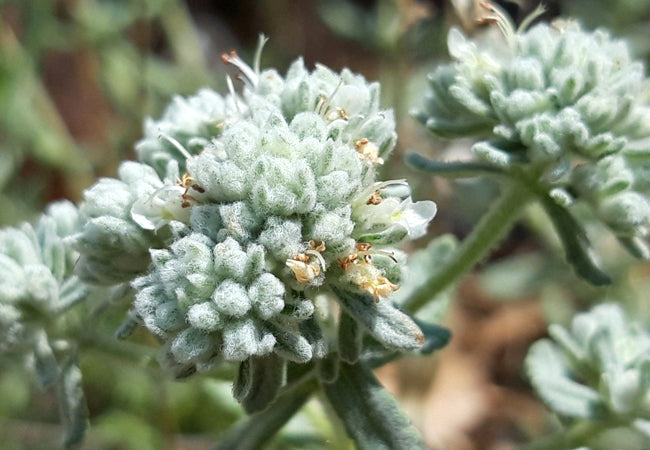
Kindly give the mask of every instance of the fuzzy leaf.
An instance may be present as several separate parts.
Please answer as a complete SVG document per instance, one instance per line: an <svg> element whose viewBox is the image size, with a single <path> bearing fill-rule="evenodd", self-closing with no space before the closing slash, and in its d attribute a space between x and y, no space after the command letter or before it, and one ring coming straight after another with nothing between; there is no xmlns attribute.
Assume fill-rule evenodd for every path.
<svg viewBox="0 0 650 450"><path fill-rule="evenodd" d="M250 380L250 385L245 395L241 400L243 406L247 413L251 414L266 409L276 397L280 389L286 383L286 360L276 355L272 354L264 357L253 357L249 358L250 364L249 374Z"/></svg>
<svg viewBox="0 0 650 450"><path fill-rule="evenodd" d="M323 388L330 403L344 424L348 435L352 438L359 449L379 450L383 449L400 450L398 449L410 450L426 448L419 434L399 408L395 399L382 387L368 368L359 363L352 365L341 363L338 380L331 384L324 384Z"/></svg>
<svg viewBox="0 0 650 450"><path fill-rule="evenodd" d="M58 387L59 403L62 420L66 428L66 432L64 444L66 448L74 447L81 442L84 436L88 421L88 411L84 394L82 387L82 379L81 372L75 360L70 360L63 369L59 380Z"/></svg>
<svg viewBox="0 0 650 450"><path fill-rule="evenodd" d="M611 278L599 269L592 253L592 248L585 231L576 219L564 208L560 206L550 198L546 196L541 196L540 200L544 208L552 221L564 247L565 253L567 260L573 267L577 274L592 284L597 286L611 284Z"/></svg>
<svg viewBox="0 0 650 450"><path fill-rule="evenodd" d="M618 239L621 244L631 255L639 259L650 259L650 245L641 238L636 236L635 237L619 236Z"/></svg>
<svg viewBox="0 0 650 450"><path fill-rule="evenodd" d="M482 175L488 175L503 174L504 171L493 165L474 162L455 161L451 162L444 162L432 160L416 153L407 153L406 160L409 165L419 170L437 175L453 178L465 178L474 177Z"/></svg>
<svg viewBox="0 0 650 450"><path fill-rule="evenodd" d="M71 276L64 280L59 289L59 298L57 299L56 310L59 311L65 311L72 307L81 301L85 300L88 294L88 287L75 276Z"/></svg>
<svg viewBox="0 0 650 450"><path fill-rule="evenodd" d="M565 362L560 352L554 348L552 342L543 339L532 346L526 360L526 370L530 379L538 394L555 412L570 417L592 419L599 418L605 406L602 402L597 392L570 379L566 373Z"/></svg>
<svg viewBox="0 0 650 450"><path fill-rule="evenodd" d="M237 376L233 383L233 397L240 402L242 402L250 392L252 385L252 364L251 362L252 358L248 358L241 362L238 368Z"/></svg>
<svg viewBox="0 0 650 450"><path fill-rule="evenodd" d="M416 317L412 317L415 323L419 326L423 333L425 338L423 346L413 354L426 356L446 346L451 338L451 332L447 329L438 325L420 320ZM370 367L378 368L404 355L400 352L386 349L375 340L370 338L364 340L364 349L360 357L363 362Z"/></svg>
<svg viewBox="0 0 650 450"><path fill-rule="evenodd" d="M39 383L44 388L50 386L59 378L60 374L58 363L48 341L45 331L42 329L36 332L34 347L35 368Z"/></svg>
<svg viewBox="0 0 650 450"><path fill-rule="evenodd" d="M331 383L335 381L338 377L340 364L340 359L338 354L334 353L331 353L324 358L317 360L317 372L320 380L324 383Z"/></svg>
<svg viewBox="0 0 650 450"><path fill-rule="evenodd" d="M388 300L375 301L372 295L356 293L334 289L339 298L339 302L346 312L357 320L379 341L387 347L399 350L414 350L422 347L424 340L422 332L410 317L395 307Z"/></svg>
<svg viewBox="0 0 650 450"><path fill-rule="evenodd" d="M428 355L446 346L449 342L451 338L451 333L448 329L432 323L428 323L418 319L417 317L413 317L413 319L423 332L425 340L423 346L419 349L419 353L423 355Z"/></svg>
<svg viewBox="0 0 650 450"><path fill-rule="evenodd" d="M363 332L362 328L358 321L348 314L342 311L340 317L338 329L338 349L341 359L352 364L358 361L362 348Z"/></svg>

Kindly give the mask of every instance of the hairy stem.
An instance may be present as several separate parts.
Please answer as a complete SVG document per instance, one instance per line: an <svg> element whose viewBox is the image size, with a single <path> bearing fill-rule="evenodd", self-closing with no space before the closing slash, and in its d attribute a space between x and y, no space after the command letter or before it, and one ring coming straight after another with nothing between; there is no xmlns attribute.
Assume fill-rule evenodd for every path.
<svg viewBox="0 0 650 450"><path fill-rule="evenodd" d="M226 450L230 449L247 450L259 449L289 421L304 404L318 387L315 377L307 377L280 395L269 408L244 419L233 427L220 441L214 450Z"/></svg>
<svg viewBox="0 0 650 450"><path fill-rule="evenodd" d="M332 383L322 383L322 388L329 403L341 420L349 437L353 440L357 448L364 450L386 449L399 450L418 450L426 447L418 431L410 422L407 416L403 413L394 397L387 392L376 379L370 368L359 362L353 365L341 362L338 378Z"/></svg>
<svg viewBox="0 0 650 450"><path fill-rule="evenodd" d="M436 272L404 302L403 306L405 310L413 313L420 309L431 299L435 297L459 279L475 265L482 260L507 233L533 197L532 193L519 183L512 183L505 186L498 201L491 207L442 268Z"/></svg>

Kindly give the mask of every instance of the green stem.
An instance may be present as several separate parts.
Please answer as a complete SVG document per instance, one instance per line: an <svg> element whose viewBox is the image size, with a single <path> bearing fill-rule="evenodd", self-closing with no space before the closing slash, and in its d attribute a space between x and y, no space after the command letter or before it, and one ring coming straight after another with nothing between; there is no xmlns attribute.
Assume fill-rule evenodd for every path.
<svg viewBox="0 0 650 450"><path fill-rule="evenodd" d="M369 367L359 363L353 365L341 362L339 372L339 377L332 383L322 383L322 388L329 403L341 420L349 437L353 440L358 449L377 449L412 450L426 449L426 447L417 429L412 425L407 417L401 410L396 400L379 383Z"/></svg>
<svg viewBox="0 0 650 450"><path fill-rule="evenodd" d="M431 299L435 297L459 279L475 265L488 255L489 251L493 249L507 233L516 219L520 216L533 197L533 194L520 183L512 183L506 186L497 202L491 207L442 268L437 271L404 302L403 307L406 311L414 313L421 308Z"/></svg>
<svg viewBox="0 0 650 450"><path fill-rule="evenodd" d="M202 79L207 78L207 71L206 62L202 50L201 40L188 8L183 2L176 1L170 3L160 18L162 24L169 39L174 58L177 64L192 71Z"/></svg>
<svg viewBox="0 0 650 450"><path fill-rule="evenodd" d="M308 377L281 394L269 408L246 418L229 430L216 446L214 450L227 450L231 449L244 450L260 449L301 408L318 386L314 377Z"/></svg>

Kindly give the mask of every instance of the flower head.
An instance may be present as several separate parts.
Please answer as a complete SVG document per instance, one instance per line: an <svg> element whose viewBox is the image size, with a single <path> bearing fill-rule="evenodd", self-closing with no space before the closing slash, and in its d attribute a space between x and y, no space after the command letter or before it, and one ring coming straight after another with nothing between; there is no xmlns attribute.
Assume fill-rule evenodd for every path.
<svg viewBox="0 0 650 450"><path fill-rule="evenodd" d="M603 429L608 425L635 429L647 437L647 416L650 410L650 334L643 324L628 319L619 305L612 303L597 305L591 311L575 316L569 329L554 324L548 329L554 342L547 339L541 340L533 345L526 360L527 371L534 387L542 399L556 412L567 418L597 421Z"/></svg>
<svg viewBox="0 0 650 450"><path fill-rule="evenodd" d="M51 205L34 226L26 223L17 228L7 228L0 231L0 353L7 351L30 353L38 339L43 340L42 345L47 345L45 329L56 333L57 327L53 325L57 317L86 296L88 290L72 272L78 254L64 241L79 229L80 223L77 209L70 202L59 202Z"/></svg>
<svg viewBox="0 0 650 450"><path fill-rule="evenodd" d="M448 39L449 51L455 62L431 74L431 88L423 110L416 112L416 117L436 134L447 137L476 137L481 140L472 148L476 157L499 171L516 175L535 185L535 190L545 192L567 205L576 200L586 202L600 219L622 238L646 237L650 223L650 198L647 143L650 138L650 90L642 64L633 60L625 43L611 38L604 30L586 31L573 21L537 25L528 30L515 30L507 18L490 5L488 19L497 23L506 38L484 45L469 41L458 29L451 29Z"/></svg>
<svg viewBox="0 0 650 450"><path fill-rule="evenodd" d="M375 182L375 167L390 154L396 139L392 112L379 108L379 86L345 69L339 74L319 65L310 73L298 59L283 78L274 70L259 71L257 62L252 69L233 53L224 56L224 60L238 69L245 84L241 95L233 90L226 98L206 89L187 99L175 99L159 121L147 121L144 138L136 147L140 162L123 163L117 180L102 180L86 192L82 210L90 220L76 239L82 255L79 272L89 279L111 283L131 280L136 292L134 311L145 326L165 342L164 363L178 375L209 369L224 360L250 365L260 361L303 362L326 356L336 343L336 334L331 332L334 310L325 309L316 314L315 296L322 293L336 299L335 291L361 293L386 304L381 314L399 319L390 323L411 321L386 299L397 287L400 263L375 264L369 256L361 265L344 270L337 261L355 252L371 233L386 236L373 242L378 256L392 251L381 247L423 234L436 209L431 202L411 202L406 182L398 198L392 198L385 185ZM390 334L390 348L411 349L421 346L422 335L414 324L407 333ZM382 196L381 219L360 200L376 191ZM354 310L353 314L376 314L374 301ZM366 330L382 343L387 330L370 328Z"/></svg>

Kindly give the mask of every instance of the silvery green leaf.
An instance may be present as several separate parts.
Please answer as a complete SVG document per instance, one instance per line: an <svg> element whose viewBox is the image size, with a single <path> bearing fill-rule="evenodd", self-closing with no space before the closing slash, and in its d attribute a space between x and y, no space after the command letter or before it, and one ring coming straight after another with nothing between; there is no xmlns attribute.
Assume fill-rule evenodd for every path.
<svg viewBox="0 0 650 450"><path fill-rule="evenodd" d="M76 276L71 276L64 280L59 289L59 294L58 299L54 307L56 311L64 311L72 307L86 298L89 292L89 288Z"/></svg>
<svg viewBox="0 0 650 450"><path fill-rule="evenodd" d="M247 358L240 363L238 367L237 375L233 383L233 397L241 402L246 397L250 391L252 386L252 377L253 365L251 361L252 358Z"/></svg>
<svg viewBox="0 0 650 450"><path fill-rule="evenodd" d="M425 341L422 332L412 319L395 307L387 299L376 302L372 295L356 293L335 289L340 304L347 313L365 327L370 334L387 347L400 350L414 350L420 348Z"/></svg>
<svg viewBox="0 0 650 450"><path fill-rule="evenodd" d="M61 280L66 273L66 266L67 258L65 245L61 237L57 235L56 223L53 218L43 216L39 222L37 229L37 234L39 237L39 242L41 249L42 260L44 264L52 273L55 279Z"/></svg>
<svg viewBox="0 0 650 450"><path fill-rule="evenodd" d="M363 341L363 329L360 323L350 315L343 311L341 311L339 320L338 331L338 351L342 360L349 363L353 364L358 361L361 352Z"/></svg>
<svg viewBox="0 0 650 450"><path fill-rule="evenodd" d="M4 254L0 253L0 291L2 294L3 302L12 303L17 301L27 295L27 285L25 281L25 274L23 268L12 258Z"/></svg>
<svg viewBox="0 0 650 450"><path fill-rule="evenodd" d="M21 265L32 264L36 264L41 262L41 258L37 239L30 224L24 224L20 229L16 228L7 228L0 230L0 253L12 259L17 263Z"/></svg>
<svg viewBox="0 0 650 450"><path fill-rule="evenodd" d="M204 359L207 355L211 355L214 351L216 344L215 340L208 334L197 329L187 328L176 336L176 338L171 342L170 352L179 363L184 364L195 362Z"/></svg>
<svg viewBox="0 0 650 450"><path fill-rule="evenodd" d="M115 335L116 339L121 340L126 339L132 335L135 331L138 325L140 325L140 320L134 310L130 310L126 318L122 321L116 330Z"/></svg>
<svg viewBox="0 0 650 450"><path fill-rule="evenodd" d="M42 264L24 265L25 278L27 286L29 299L31 304L41 310L51 310L59 295L59 285L49 268Z"/></svg>
<svg viewBox="0 0 650 450"><path fill-rule="evenodd" d="M556 188L549 191L549 196L560 206L566 208L570 207L574 203L574 198L565 190L560 188Z"/></svg>
<svg viewBox="0 0 650 450"><path fill-rule="evenodd" d="M423 346L411 354L426 356L446 346L451 338L451 334L449 330L436 324L425 322L415 317L413 319L423 332L425 339ZM380 367L404 355L400 352L388 349L372 338L366 337L361 355L360 360L369 367Z"/></svg>
<svg viewBox="0 0 650 450"><path fill-rule="evenodd" d="M66 448L71 448L80 444L83 439L88 423L88 411L82 385L82 377L81 372L74 359L67 363L62 369L61 376L58 381L57 387L61 417L66 429L66 432L64 444Z"/></svg>
<svg viewBox="0 0 650 450"><path fill-rule="evenodd" d="M407 153L406 160L408 164L417 169L437 175L453 178L463 178L474 177L482 175L494 175L503 174L502 170L492 165L473 162L456 161L450 162L444 162L432 160L416 153Z"/></svg>
<svg viewBox="0 0 650 450"><path fill-rule="evenodd" d="M493 113L490 107L490 102L489 102L482 98L474 92L462 86L456 85L449 87L449 93L455 98L457 102L477 117L490 117Z"/></svg>
<svg viewBox="0 0 650 450"><path fill-rule="evenodd" d="M573 365L576 368L581 368L588 363L588 353L574 337L565 328L555 324L551 324L548 331L553 340L559 345L568 359L569 363Z"/></svg>
<svg viewBox="0 0 650 450"><path fill-rule="evenodd" d="M271 355L260 357L251 357L248 361L248 373L245 375L248 379L244 382L246 389L242 392L238 388L237 397L241 402L246 412L250 414L264 410L274 401L280 390L286 382L286 360L276 355Z"/></svg>
<svg viewBox="0 0 650 450"><path fill-rule="evenodd" d="M605 406L597 392L590 388L570 379L566 373L565 364L561 353L553 347L550 341L544 340L537 342L532 346L526 359L526 371L537 393L553 410L562 415L575 418L596 419L601 418L605 410Z"/></svg>
<svg viewBox="0 0 650 450"><path fill-rule="evenodd" d="M650 259L650 245L643 238L636 236L632 237L620 236L618 239L622 246L633 256L640 259Z"/></svg>
<svg viewBox="0 0 650 450"><path fill-rule="evenodd" d="M549 216L559 236L563 246L567 260L572 266L578 275L594 285L605 285L611 283L610 277L600 270L595 260L592 248L585 231L578 221L564 208L560 206L548 197L541 197L542 205Z"/></svg>
<svg viewBox="0 0 650 450"><path fill-rule="evenodd" d="M298 363L304 363L310 360L313 354L313 350L308 340L299 334L286 331L276 328L273 332L273 334L277 340L275 351L290 361Z"/></svg>
<svg viewBox="0 0 650 450"><path fill-rule="evenodd" d="M334 383L322 385L328 400L337 414L342 420L348 434L352 438L359 449L387 449L395 450L399 449L410 450L427 448L417 431L400 410L395 399L380 385L370 370L360 363L352 365L341 363L338 377Z"/></svg>
<svg viewBox="0 0 650 450"><path fill-rule="evenodd" d="M36 375L37 375L40 386L44 388L49 386L56 382L61 377L61 370L48 340L47 335L43 329L36 331L34 338L34 352L33 350Z"/></svg>
<svg viewBox="0 0 650 450"><path fill-rule="evenodd" d="M621 370L617 368L606 372L602 375L603 385L602 389L606 391L609 399L609 406L613 412L622 416L632 413L637 407L640 399L643 395L641 383L641 375L640 371L635 369L627 370Z"/></svg>
<svg viewBox="0 0 650 450"><path fill-rule="evenodd" d="M413 319L423 332L425 339L424 345L417 351L423 355L428 355L446 346L451 339L451 331L434 323L428 323L418 319L417 317L413 317Z"/></svg>
<svg viewBox="0 0 650 450"><path fill-rule="evenodd" d="M595 329L586 346L591 358L591 361L596 363L600 367L605 370L611 367L622 366L624 356L620 352L621 349L617 347L615 340L615 330L608 326L607 322L603 321L595 324L598 328Z"/></svg>
<svg viewBox="0 0 650 450"><path fill-rule="evenodd" d="M472 152L480 159L500 169L506 170L515 160L513 155L495 146L491 142L482 141L472 146Z"/></svg>
<svg viewBox="0 0 650 450"><path fill-rule="evenodd" d="M301 333L311 345L313 358L325 358L329 353L333 351L332 347L320 326L318 320L313 315L313 310L314 306L311 302L308 301L301 303L309 305L312 312L308 315L310 316L299 323L299 329Z"/></svg>
<svg viewBox="0 0 650 450"><path fill-rule="evenodd" d="M337 353L332 352L324 357L316 361L316 368L319 379L322 383L330 383L334 382L337 378L339 374L339 368L341 363L341 359Z"/></svg>

